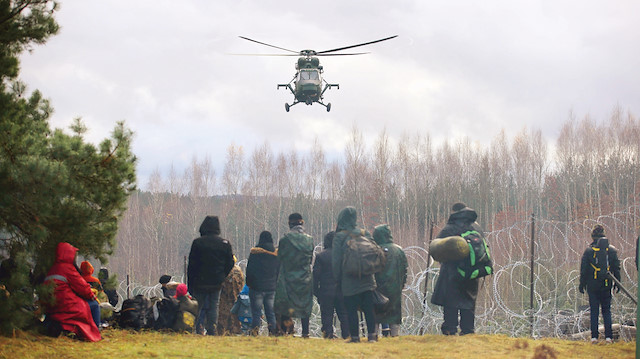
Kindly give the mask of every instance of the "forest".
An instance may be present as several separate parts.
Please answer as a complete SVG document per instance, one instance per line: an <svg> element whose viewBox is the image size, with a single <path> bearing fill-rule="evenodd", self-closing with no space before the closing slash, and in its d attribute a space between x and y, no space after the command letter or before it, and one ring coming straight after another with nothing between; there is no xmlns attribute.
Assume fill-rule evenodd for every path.
<svg viewBox="0 0 640 359"><path fill-rule="evenodd" d="M608 119L599 123L588 116L580 119L570 115L553 144L544 139L540 130L523 130L510 140L502 130L486 147L468 137L438 144L433 143L428 134L415 134L394 142L384 130L374 139L368 139L354 126L342 159L329 162L318 139L309 152L273 153L268 142L250 151L232 144L228 146L223 173L216 173L210 158L194 158L185 173L152 174L145 190L132 193L117 236L117 248L109 263L110 269L121 277L129 273L139 283L153 284L162 273L182 274L186 255L205 214L220 215L223 236L231 241L238 260L246 259L260 232L269 229L277 239L287 231L286 218L292 212L301 212L306 220L306 228L319 245L323 235L334 228L337 214L346 204L358 208L361 222L368 230L381 223L390 223L396 243L404 247L425 245L445 223L451 204L461 200L479 212L479 223L490 233L530 219L532 214L539 220L566 222L587 220L630 209L637 212L640 195L640 122L636 116L616 107ZM584 237L576 244L582 246L589 239Z"/></svg>

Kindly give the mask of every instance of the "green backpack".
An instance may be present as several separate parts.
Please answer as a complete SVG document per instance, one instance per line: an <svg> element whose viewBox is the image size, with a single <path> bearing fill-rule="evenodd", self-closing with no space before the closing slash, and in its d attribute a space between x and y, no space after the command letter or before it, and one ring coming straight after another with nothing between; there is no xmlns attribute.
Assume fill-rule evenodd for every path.
<svg viewBox="0 0 640 359"><path fill-rule="evenodd" d="M360 278L365 275L371 275L379 272L383 270L386 263L386 255L384 251L378 244L362 235L350 234L351 238L346 241L343 256L343 261L342 268L343 272L352 277Z"/></svg>
<svg viewBox="0 0 640 359"><path fill-rule="evenodd" d="M470 249L468 257L460 261L457 267L457 270L460 275L459 279L474 279L493 274L493 269L489 249L484 237L480 232L472 229L461 234L460 236L466 240Z"/></svg>

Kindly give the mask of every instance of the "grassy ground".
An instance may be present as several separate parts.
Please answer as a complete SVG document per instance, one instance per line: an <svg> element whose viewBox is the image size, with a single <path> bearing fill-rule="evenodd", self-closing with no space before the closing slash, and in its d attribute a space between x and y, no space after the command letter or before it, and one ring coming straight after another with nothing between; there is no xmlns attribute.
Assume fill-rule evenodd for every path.
<svg viewBox="0 0 640 359"><path fill-rule="evenodd" d="M542 339L512 338L500 335L472 335L460 337L432 335L391 338L382 338L376 343L348 344L341 340L304 339L289 337L208 337L150 332L137 333L121 330L104 330L102 342L88 343L61 337L56 339L19 332L14 338L0 337L0 358L92 358L224 358L309 358L318 359L327 357L346 358L500 358L635 358L635 342L620 342L609 345L553 339Z"/></svg>

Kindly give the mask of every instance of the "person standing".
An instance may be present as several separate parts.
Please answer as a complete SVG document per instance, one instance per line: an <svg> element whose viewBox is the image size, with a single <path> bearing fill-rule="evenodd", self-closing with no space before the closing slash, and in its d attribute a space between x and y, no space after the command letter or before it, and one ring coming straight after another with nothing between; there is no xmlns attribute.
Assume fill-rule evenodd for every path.
<svg viewBox="0 0 640 359"><path fill-rule="evenodd" d="M320 309L321 314L322 332L324 338L331 339L336 338L333 327L334 310L337 315L340 322L341 334L343 339L349 338L349 327L347 314L342 293L333 274L332 263L332 249L335 232L331 231L325 235L323 243L324 250L316 255L313 267L313 292L317 299Z"/></svg>
<svg viewBox="0 0 640 359"><path fill-rule="evenodd" d="M220 295L221 285L234 266L234 261L231 244L227 240L220 237L220 224L217 216L206 216L199 229L201 236L193 240L190 252L187 273L189 287L198 303L198 315L196 321L196 333L202 334L215 335Z"/></svg>
<svg viewBox="0 0 640 359"><path fill-rule="evenodd" d="M359 308L364 313L368 334L368 341L373 342L377 342L377 336L375 326L375 317L373 303L373 292L376 288L376 282L373 274L365 275L358 277L349 275L342 270L343 266L343 258L345 250L346 242L354 236L365 236L370 238L370 234L363 229L357 227L357 212L354 207L348 206L341 211L338 216L336 232L333 243L332 266L334 276L340 285L348 315L350 338L349 342L354 343L360 342L359 332L358 331L359 321L357 313Z"/></svg>
<svg viewBox="0 0 640 359"><path fill-rule="evenodd" d="M579 291L584 294L586 288L589 297L591 328L591 342L595 344L598 340L599 333L598 328L599 311L601 307L605 330L605 339L607 343L611 343L613 337L611 311L612 288L620 290L610 277L609 272L619 281L621 277L620 274L620 263L616 248L610 245L608 240L605 235L603 226L599 224L593 228L591 235L592 242L588 248L584 251L581 261Z"/></svg>
<svg viewBox="0 0 640 359"><path fill-rule="evenodd" d="M235 264L227 277L223 282L221 288L219 304L219 311L217 329L217 335L233 335L242 333L242 329L241 324L237 317L230 312L237 298L244 286L245 279L242 270L238 264ZM234 257L234 263L238 259Z"/></svg>
<svg viewBox="0 0 640 359"><path fill-rule="evenodd" d="M373 237L376 243L383 249L386 254L386 263L384 269L380 272L375 274L375 277L379 292L389 298L389 302L384 311L375 313L376 322L383 324L382 335L394 337L399 335L399 329L402 319L402 291L406 282L408 264L407 259L402 247L394 243L390 228L386 223L375 227ZM389 328L385 330L387 324Z"/></svg>
<svg viewBox="0 0 640 359"><path fill-rule="evenodd" d="M268 231L263 231L260 234L257 246L251 249L246 268L246 283L249 288L249 297L251 305L252 319L252 334L257 335L262 323L261 317L263 308L267 320L269 335L276 335L276 319L274 311L274 304L276 285L279 269L279 262L273 242L272 234Z"/></svg>
<svg viewBox="0 0 640 359"><path fill-rule="evenodd" d="M457 268L460 261L450 261L441 263L440 271L433 292L431 303L443 307L443 317L444 321L441 327L441 332L445 335L457 335L459 326L461 335L474 333L475 309L478 290L478 278L472 279L462 279L458 273ZM477 212L460 202L453 205L447 223L437 236L437 238L444 238L452 236L459 236L468 231L483 232L476 220Z"/></svg>
<svg viewBox="0 0 640 359"><path fill-rule="evenodd" d="M276 289L274 309L276 313L280 315L284 331L290 335L293 331L293 323L291 318L300 318L302 326L302 338L309 338L309 318L311 314L313 304L311 263L313 255L313 240L311 236L305 233L303 225L304 221L302 216L298 213L294 213L289 216L288 221L290 232L280 239L277 253L280 266Z"/></svg>

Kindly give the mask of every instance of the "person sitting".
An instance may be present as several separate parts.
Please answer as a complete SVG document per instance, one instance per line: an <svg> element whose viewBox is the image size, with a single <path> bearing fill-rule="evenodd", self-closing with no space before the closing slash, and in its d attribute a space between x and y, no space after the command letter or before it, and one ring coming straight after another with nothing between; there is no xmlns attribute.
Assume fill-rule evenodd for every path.
<svg viewBox="0 0 640 359"><path fill-rule="evenodd" d="M98 274L98 278L101 282L103 286L104 293L107 295L108 301L115 308L119 301L119 299L115 285L115 278L109 276L109 272L108 269L103 267L100 270Z"/></svg>
<svg viewBox="0 0 640 359"><path fill-rule="evenodd" d="M46 304L45 312L48 320L58 322L63 330L73 333L81 338L94 342L102 339L98 326L92 318L92 313L90 309L90 302L97 304L96 298L89 285L82 277L78 271L75 262L78 249L66 242L62 242L57 245L55 262L47 274L44 283L54 285L54 302Z"/></svg>
<svg viewBox="0 0 640 359"><path fill-rule="evenodd" d="M92 311L92 315L98 314L96 323L100 329L102 323L102 319L106 319L113 316L113 307L105 306L101 303L108 303L108 298L104 291L101 281L93 275L94 271L94 268L89 261L83 261L80 265L80 273L82 277L91 287L92 291L96 297L99 307L96 312L95 305L90 304ZM96 320L95 315L93 320Z"/></svg>
<svg viewBox="0 0 640 359"><path fill-rule="evenodd" d="M179 283L174 281L171 281L172 277L169 275L165 274L160 277L159 282L161 284L161 288L163 293L163 296L167 298L174 297L175 297L176 293L176 289Z"/></svg>
<svg viewBox="0 0 640 359"><path fill-rule="evenodd" d="M198 313L198 303L188 293L188 288L186 284L180 283L176 288L176 293L175 297L179 302L177 319L172 329L178 332L193 332L196 317Z"/></svg>
<svg viewBox="0 0 640 359"><path fill-rule="evenodd" d="M241 329L243 334L247 335L251 333L252 325L252 314L250 301L250 297L249 295L250 291L249 287L245 284L242 290L239 294L232 308L231 309L231 313L237 316L237 318L241 324Z"/></svg>

